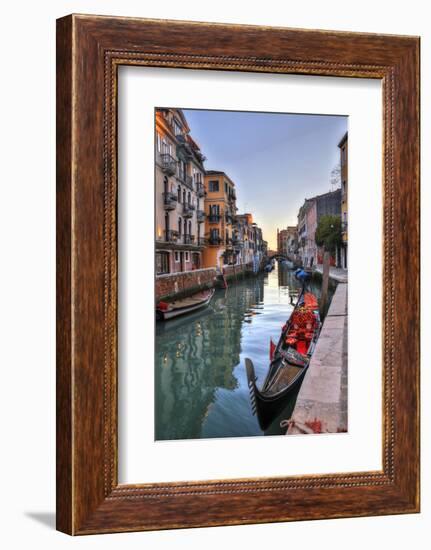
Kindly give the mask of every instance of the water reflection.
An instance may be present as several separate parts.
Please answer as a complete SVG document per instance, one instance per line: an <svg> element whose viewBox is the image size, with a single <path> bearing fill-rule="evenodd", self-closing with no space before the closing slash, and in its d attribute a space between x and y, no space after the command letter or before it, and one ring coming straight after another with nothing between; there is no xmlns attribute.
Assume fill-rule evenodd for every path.
<svg viewBox="0 0 431 550"><path fill-rule="evenodd" d="M239 279L225 290L217 290L208 308L200 312L164 323L157 323L156 331L155 400L156 412L155 436L157 440L264 435L251 411L248 387L244 364L245 357L250 357L255 365L258 382L262 382L268 367L270 337L277 342L281 328L293 308L291 301L298 295L299 285L292 273L282 266L267 274L254 278ZM292 396L280 418L289 418L297 396ZM265 433L272 434L281 433L278 418Z"/></svg>

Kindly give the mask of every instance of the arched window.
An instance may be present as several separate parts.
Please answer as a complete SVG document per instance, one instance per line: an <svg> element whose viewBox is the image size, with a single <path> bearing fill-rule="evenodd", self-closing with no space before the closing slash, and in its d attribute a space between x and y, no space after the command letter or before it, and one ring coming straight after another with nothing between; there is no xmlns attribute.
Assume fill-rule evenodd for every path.
<svg viewBox="0 0 431 550"><path fill-rule="evenodd" d="M188 195L187 199L188 197L188 203L190 206L191 202L191 194L189 191Z"/></svg>
<svg viewBox="0 0 431 550"><path fill-rule="evenodd" d="M189 221L188 226L188 231L190 236L192 231L192 229L191 231L192 225L191 221Z"/></svg>
<svg viewBox="0 0 431 550"><path fill-rule="evenodd" d="M187 233L187 221L188 220L184 219L184 235L188 234Z"/></svg>
<svg viewBox="0 0 431 550"><path fill-rule="evenodd" d="M177 195L178 193L178 203L181 203L181 188L178 184Z"/></svg>
<svg viewBox="0 0 431 550"><path fill-rule="evenodd" d="M165 175L164 180L164 191L166 194L169 190L168 185L168 179Z"/></svg>
<svg viewBox="0 0 431 550"><path fill-rule="evenodd" d="M183 203L186 204L186 192L184 188L183 193Z"/></svg>
<svg viewBox="0 0 431 550"><path fill-rule="evenodd" d="M178 230L179 236L181 236L182 230L182 222L181 224L182 220L180 216L178 219Z"/></svg>

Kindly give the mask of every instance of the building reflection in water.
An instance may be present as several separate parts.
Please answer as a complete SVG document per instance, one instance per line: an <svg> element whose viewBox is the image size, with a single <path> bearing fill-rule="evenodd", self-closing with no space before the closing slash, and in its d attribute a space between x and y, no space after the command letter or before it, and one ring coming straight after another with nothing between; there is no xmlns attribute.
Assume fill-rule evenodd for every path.
<svg viewBox="0 0 431 550"><path fill-rule="evenodd" d="M227 290L217 290L209 307L199 312L174 320L156 325L155 384L155 440L190 439L206 437L221 437L263 435L251 410L244 360L246 356L251 357L255 364L258 377L262 382L268 367L269 338L277 339L282 325L292 310L290 297L298 294L298 285L290 271L280 268L265 276L244 279L231 284ZM269 434L280 433L279 422L268 429ZM286 414L290 414L288 403Z"/></svg>

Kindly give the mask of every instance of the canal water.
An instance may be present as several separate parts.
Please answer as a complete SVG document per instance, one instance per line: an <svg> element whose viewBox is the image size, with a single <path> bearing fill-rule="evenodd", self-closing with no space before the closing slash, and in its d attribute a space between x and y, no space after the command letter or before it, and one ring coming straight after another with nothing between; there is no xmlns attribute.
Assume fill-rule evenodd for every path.
<svg viewBox="0 0 431 550"><path fill-rule="evenodd" d="M209 306L199 312L163 323L156 323L155 378L155 440L164 440L272 435L281 434L280 420L290 418L297 396L297 391L286 404L286 408L265 433L260 429L257 419L252 413L244 359L249 356L255 366L258 388L262 383L269 367L269 348L270 338L277 343L281 328L290 315L300 288L293 272L277 264L272 272L254 277L239 278L231 282L226 290L217 290ZM319 298L321 286L317 283L312 283L312 290Z"/></svg>

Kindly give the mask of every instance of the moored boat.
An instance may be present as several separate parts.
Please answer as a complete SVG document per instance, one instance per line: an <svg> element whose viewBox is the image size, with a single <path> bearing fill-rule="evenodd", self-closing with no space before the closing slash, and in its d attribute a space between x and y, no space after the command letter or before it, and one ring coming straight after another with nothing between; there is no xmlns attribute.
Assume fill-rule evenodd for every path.
<svg viewBox="0 0 431 550"><path fill-rule="evenodd" d="M192 295L192 296L171 302L160 301L156 306L156 321L164 321L195 311L208 305L212 298L215 292L214 288L201 291Z"/></svg>
<svg viewBox="0 0 431 550"><path fill-rule="evenodd" d="M249 358L245 360L247 374L253 413L257 415L261 429L266 430L277 416L281 413L286 404L287 398L291 393L301 382L306 372L320 332L321 325L317 299L312 293L303 290L300 295L289 319L282 329L277 346L271 348L271 359L267 375L260 389L256 385L257 380L253 363Z"/></svg>

